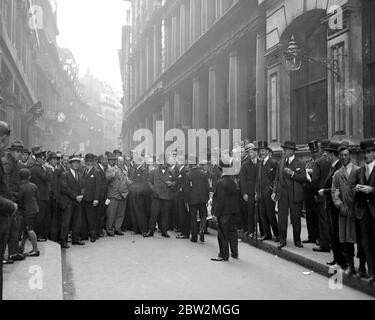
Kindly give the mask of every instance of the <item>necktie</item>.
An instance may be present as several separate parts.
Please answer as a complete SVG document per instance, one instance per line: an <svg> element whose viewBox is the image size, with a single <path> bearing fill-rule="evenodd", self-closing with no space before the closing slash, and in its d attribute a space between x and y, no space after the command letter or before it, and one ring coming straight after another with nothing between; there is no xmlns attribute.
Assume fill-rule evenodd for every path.
<svg viewBox="0 0 375 320"><path fill-rule="evenodd" d="M78 173L79 172L75 171L75 178L77 181L78 182L79 182L79 178Z"/></svg>

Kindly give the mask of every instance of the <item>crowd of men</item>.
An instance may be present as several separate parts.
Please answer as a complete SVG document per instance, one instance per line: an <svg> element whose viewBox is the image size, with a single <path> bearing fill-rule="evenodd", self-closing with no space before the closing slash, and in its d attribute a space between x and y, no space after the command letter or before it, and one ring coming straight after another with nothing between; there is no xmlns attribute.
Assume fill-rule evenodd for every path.
<svg viewBox="0 0 375 320"><path fill-rule="evenodd" d="M6 123L0 122L0 220L1 263L9 264L31 257L39 256L37 243L49 240L58 242L63 249L69 249L69 245L82 246L89 242L94 243L104 237L123 236L127 229L146 238L153 237L157 229L164 238L170 238L170 230L176 231L178 239L189 239L193 242L204 242L207 232L207 220L211 213L216 217L220 254L212 261L228 261L230 257L238 259L238 234L261 241L272 240L279 243L280 250L287 246L287 232L290 219L292 225L294 245L302 249L304 243L316 243L315 252L333 252L333 260L327 264L340 266L350 276L367 277L374 284L375 261L375 140L361 141L360 150L364 155L365 164L360 167L353 163L352 156L353 149L349 145L326 141L308 143L311 157L308 161L302 161L296 155L298 148L294 142L286 141L282 146L283 151L281 160L274 159L273 151L266 142L251 143L243 141L240 147L241 171L225 170L234 166L233 154L228 159L211 162L212 157L208 156L208 161L199 162L195 156L176 153L151 157L131 153L125 156L119 149L98 156L89 153L84 156L77 153L69 156L60 152L47 152L40 147L27 150L19 140L9 145L10 128ZM305 211L308 231L308 239L301 240L301 219ZM31 240L34 249L29 253L23 254L26 238ZM357 271L355 267L355 249L360 263ZM8 256L3 258L7 246Z"/></svg>

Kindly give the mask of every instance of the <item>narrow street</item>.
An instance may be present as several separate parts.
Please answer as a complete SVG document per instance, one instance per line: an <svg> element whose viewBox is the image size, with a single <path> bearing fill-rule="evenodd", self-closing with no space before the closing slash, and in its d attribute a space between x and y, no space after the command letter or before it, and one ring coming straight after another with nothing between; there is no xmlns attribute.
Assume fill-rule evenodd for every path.
<svg viewBox="0 0 375 320"><path fill-rule="evenodd" d="M308 275L303 274L308 270L240 242L240 259L224 263L211 262L210 258L217 255L216 235L207 236L205 244L194 244L187 240L165 239L158 235L153 238L146 239L126 233L125 237L105 238L92 245L88 244L84 247L73 247L67 251L63 259L64 289L65 299L80 300L136 300L204 300L283 299L372 299L371 297L347 287L342 290L331 290L328 285L328 278L313 273Z"/></svg>

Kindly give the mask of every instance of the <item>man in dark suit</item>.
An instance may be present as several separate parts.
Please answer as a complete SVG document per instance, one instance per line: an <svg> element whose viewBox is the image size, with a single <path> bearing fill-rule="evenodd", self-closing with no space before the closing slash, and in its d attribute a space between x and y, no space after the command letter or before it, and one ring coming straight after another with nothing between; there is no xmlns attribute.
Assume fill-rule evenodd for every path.
<svg viewBox="0 0 375 320"><path fill-rule="evenodd" d="M271 197L276 176L276 173L278 165L276 161L271 158L271 154L272 150L268 147L268 142L264 141L258 142L259 160L256 188L256 196L258 204L260 219L264 236L261 240L269 240L274 239L275 242L279 241L278 223L276 218L275 209L275 204ZM273 233L274 237L272 238L271 228Z"/></svg>
<svg viewBox="0 0 375 320"><path fill-rule="evenodd" d="M98 158L98 163L96 167L97 174L99 182L100 188L100 197L98 206L97 211L97 220L96 218L97 226L97 230L96 234L98 239L104 237L105 233L104 232L106 212L106 204L108 189L108 183L106 174L108 165L108 159L106 155L100 155Z"/></svg>
<svg viewBox="0 0 375 320"><path fill-rule="evenodd" d="M227 173L223 173L223 177L218 181L214 197L215 215L217 217L218 235L218 240L220 252L217 258L210 259L213 261L229 261L229 247L230 249L232 258L238 259L239 255L238 250L238 234L237 229L239 221L239 207L237 186L230 173L230 169ZM228 168L231 166L221 163L220 168Z"/></svg>
<svg viewBox="0 0 375 320"><path fill-rule="evenodd" d="M248 156L243 164L239 175L241 195L243 200L245 203L244 212L245 216L242 216L241 222L244 234L249 234L250 238L254 236L258 226L255 225L255 187L257 178L258 170L258 154L256 148L254 144L250 143L251 144L246 145L245 150ZM240 203L241 206L241 200Z"/></svg>
<svg viewBox="0 0 375 320"><path fill-rule="evenodd" d="M32 175L31 178L31 182L35 184L38 188L38 202L39 212L36 218L36 224L35 231L38 237L38 241L47 241L49 236L50 226L50 194L52 178L51 174L47 170L45 163L47 155L46 152L39 147L35 147L33 150L33 154L36 160L31 166L30 169Z"/></svg>
<svg viewBox="0 0 375 320"><path fill-rule="evenodd" d="M63 212L62 213L61 248L69 248L68 243L67 245L70 226L72 226L72 245L85 245L80 239L80 235L82 223L82 204L83 198L82 177L79 173L79 168L81 163L81 159L76 157L71 157L70 161L71 168L62 174L60 184L61 196L60 200Z"/></svg>
<svg viewBox="0 0 375 320"><path fill-rule="evenodd" d="M327 178L331 170L331 164L328 159L326 149L330 142L323 140L320 145L321 155L314 163L312 170L311 180L310 187L314 195L315 210L315 214L318 218L319 242L319 246L313 248L314 251L319 252L330 252L331 245L329 224L329 217L326 211L325 204L325 197L318 194L319 190L323 189Z"/></svg>
<svg viewBox="0 0 375 320"><path fill-rule="evenodd" d="M190 217L184 202L184 192L186 175L189 170L188 166L185 164L184 160L180 161L181 162L177 167L175 171L176 190L175 201L175 206L179 219L180 228L181 234L177 235L177 239L189 239L190 235Z"/></svg>
<svg viewBox="0 0 375 320"><path fill-rule="evenodd" d="M343 269L347 268L346 260L341 247L339 233L339 211L334 204L332 198L332 183L334 174L343 166L339 158L339 148L342 146L336 142L331 142L326 149L326 151L328 154L328 159L331 164L331 168L329 173L325 181L323 188L318 191L318 195L322 197L324 196L326 200L326 211L328 215L329 219L329 225L331 245L334 257L334 259L332 262L328 262L328 265L332 265L339 264Z"/></svg>
<svg viewBox="0 0 375 320"><path fill-rule="evenodd" d="M305 168L302 162L296 158L295 153L298 150L295 143L291 141L286 141L284 145L282 145L283 151L283 158L279 163L274 185L272 197L273 201L278 201L278 221L280 241L279 249L281 249L287 245L288 214L290 209L291 220L293 228L294 245L301 248L303 247L300 236L301 236L301 212L304 199L303 185L306 180L306 175Z"/></svg>
<svg viewBox="0 0 375 320"><path fill-rule="evenodd" d="M375 140L367 140L360 143L361 151L365 153L365 160L366 164L357 171L354 179L350 181L351 185L354 187L355 195L355 205L356 217L359 221L360 229L360 235L364 249L368 265L368 269L370 276L370 284L375 284L375 169L374 171L375 163Z"/></svg>
<svg viewBox="0 0 375 320"><path fill-rule="evenodd" d="M97 212L99 203L101 188L97 170L95 170L95 155L88 153L85 157L85 163L86 167L82 177L83 185L83 204L82 235L83 239L88 239L89 235L91 243L96 242L97 234Z"/></svg>
<svg viewBox="0 0 375 320"><path fill-rule="evenodd" d="M191 224L191 242L197 242L198 234L198 212L200 221L199 226L199 238L201 242L205 242L204 232L205 234L208 213L207 210L207 203L209 199L209 193L208 174L201 169L197 163L197 158L193 155L189 156L190 171L186 174L185 187L184 193L185 204L190 214Z"/></svg>
<svg viewBox="0 0 375 320"><path fill-rule="evenodd" d="M16 204L10 200L11 196L8 186L7 177L3 165L1 158L5 149L8 147L10 134L11 132L8 124L0 120L0 300L4 299L3 298L3 263L4 255L6 247L7 240L7 236L9 225L9 220L11 216L17 212L18 208L17 204Z"/></svg>
<svg viewBox="0 0 375 320"><path fill-rule="evenodd" d="M146 237L153 237L156 227L156 222L160 220L160 224L159 228L161 229L162 236L166 238L171 238L168 234L168 223L169 213L173 205L175 183L173 173L169 170L168 165L164 164L159 164L153 171L150 175L150 182L153 188L151 212L151 215L149 223L149 231ZM159 157L159 163L162 163L164 161L163 156Z"/></svg>

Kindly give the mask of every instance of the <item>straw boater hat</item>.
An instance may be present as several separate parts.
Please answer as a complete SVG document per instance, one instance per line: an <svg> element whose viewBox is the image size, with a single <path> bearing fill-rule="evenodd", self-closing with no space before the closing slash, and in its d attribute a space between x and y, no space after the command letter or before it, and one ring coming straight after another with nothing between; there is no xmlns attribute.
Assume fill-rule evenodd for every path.
<svg viewBox="0 0 375 320"><path fill-rule="evenodd" d="M360 148L362 152L366 152L373 151L375 150L375 140L371 139L372 140L365 140L361 142L360 143Z"/></svg>
<svg viewBox="0 0 375 320"><path fill-rule="evenodd" d="M77 162L81 163L81 158L80 158L76 156L71 156L69 160L69 163Z"/></svg>
<svg viewBox="0 0 375 320"><path fill-rule="evenodd" d="M24 149L23 143L20 141L16 141L11 144L11 146L7 149L10 151L18 151L22 152Z"/></svg>

